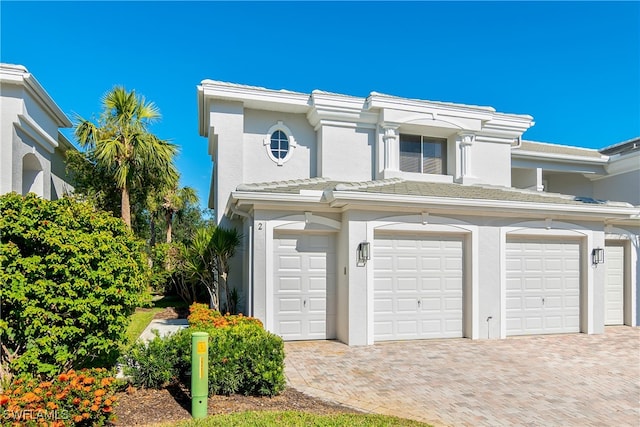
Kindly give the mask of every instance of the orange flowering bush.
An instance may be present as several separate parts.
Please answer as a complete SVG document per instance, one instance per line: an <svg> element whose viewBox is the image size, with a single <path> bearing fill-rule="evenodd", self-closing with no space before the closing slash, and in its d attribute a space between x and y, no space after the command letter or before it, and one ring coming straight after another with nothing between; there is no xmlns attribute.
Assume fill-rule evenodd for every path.
<svg viewBox="0 0 640 427"><path fill-rule="evenodd" d="M190 314L188 317L189 325L195 328L209 328L207 327L221 328L243 324L254 324L263 327L262 323L259 319L245 316L241 313L237 315L231 315L228 313L223 316L218 311L209 309L206 304L194 303L189 308Z"/></svg>
<svg viewBox="0 0 640 427"><path fill-rule="evenodd" d="M114 379L106 369L94 368L96 369L64 372L49 381L40 381L33 377L23 376L13 381L9 387L0 394L0 426L37 426L44 425L56 427L73 426L101 426L113 421L113 406L116 400Z"/></svg>

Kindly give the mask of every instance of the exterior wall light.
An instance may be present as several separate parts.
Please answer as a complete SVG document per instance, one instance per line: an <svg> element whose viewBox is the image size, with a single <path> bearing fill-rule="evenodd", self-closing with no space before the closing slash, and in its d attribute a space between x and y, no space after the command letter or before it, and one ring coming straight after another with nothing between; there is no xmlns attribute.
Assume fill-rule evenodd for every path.
<svg viewBox="0 0 640 427"><path fill-rule="evenodd" d="M604 249L602 248L594 248L592 251L592 264L596 266L600 264L604 263Z"/></svg>
<svg viewBox="0 0 640 427"><path fill-rule="evenodd" d="M365 241L358 244L357 251L357 259L358 265L365 265L368 260L370 260L370 243Z"/></svg>

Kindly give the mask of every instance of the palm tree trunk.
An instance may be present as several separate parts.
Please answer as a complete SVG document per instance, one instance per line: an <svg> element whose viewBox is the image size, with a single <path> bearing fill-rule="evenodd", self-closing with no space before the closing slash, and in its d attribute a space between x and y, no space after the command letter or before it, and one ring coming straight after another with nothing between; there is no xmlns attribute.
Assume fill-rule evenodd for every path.
<svg viewBox="0 0 640 427"><path fill-rule="evenodd" d="M230 291L228 285L227 279L228 275L228 268L229 267L225 266L223 272L222 276L221 274L222 282L224 285L224 289L226 301L226 311L230 313L230 314L234 314L231 305Z"/></svg>
<svg viewBox="0 0 640 427"><path fill-rule="evenodd" d="M149 244L152 248L155 246L156 242L156 224L155 219L153 213L150 218L150 240Z"/></svg>
<svg viewBox="0 0 640 427"><path fill-rule="evenodd" d="M126 186L122 188L121 201L121 216L128 228L131 229L131 217L130 204L129 191Z"/></svg>
<svg viewBox="0 0 640 427"><path fill-rule="evenodd" d="M166 235L166 242L171 244L172 240L172 223L173 215L171 212L167 212L166 215L167 230Z"/></svg>

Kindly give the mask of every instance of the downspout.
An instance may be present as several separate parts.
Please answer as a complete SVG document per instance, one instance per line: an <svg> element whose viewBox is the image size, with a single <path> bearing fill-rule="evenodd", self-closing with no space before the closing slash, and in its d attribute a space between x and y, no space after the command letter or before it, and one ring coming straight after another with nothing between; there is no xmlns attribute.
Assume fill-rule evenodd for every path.
<svg viewBox="0 0 640 427"><path fill-rule="evenodd" d="M515 139L515 143L512 143L511 149L512 148L516 148L516 149L521 147L522 143L522 137L520 136Z"/></svg>
<svg viewBox="0 0 640 427"><path fill-rule="evenodd" d="M253 289L254 285L253 268L253 223L251 220L249 227L249 240L248 247L249 251L248 258L248 263L249 294L247 300L247 314L253 317L253 304L254 294Z"/></svg>

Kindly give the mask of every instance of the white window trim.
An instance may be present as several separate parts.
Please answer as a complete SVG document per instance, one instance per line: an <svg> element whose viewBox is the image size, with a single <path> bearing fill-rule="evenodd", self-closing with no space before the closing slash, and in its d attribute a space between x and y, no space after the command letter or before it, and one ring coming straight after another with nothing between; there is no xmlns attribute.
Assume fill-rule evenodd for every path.
<svg viewBox="0 0 640 427"><path fill-rule="evenodd" d="M294 150L297 146L297 142L293 136L291 130L279 120L276 124L270 127L266 134L266 136L263 140L263 145L266 149L267 154L270 159L279 166L281 166L291 158ZM289 143L289 150L284 158L276 158L273 154L271 150L271 138L272 134L278 130L283 132L287 136Z"/></svg>
<svg viewBox="0 0 640 427"><path fill-rule="evenodd" d="M448 138L430 136L427 134L415 134L403 132L397 133L398 147L398 170L402 173L407 173L420 175L437 177L442 176L450 176L448 169ZM402 136L420 136L420 172L405 171L401 170L400 161L402 150L401 151ZM426 173L423 171L424 161L424 153L423 151L425 142L435 144L440 144L441 146L442 154L440 158L442 168L444 172L438 174Z"/></svg>

